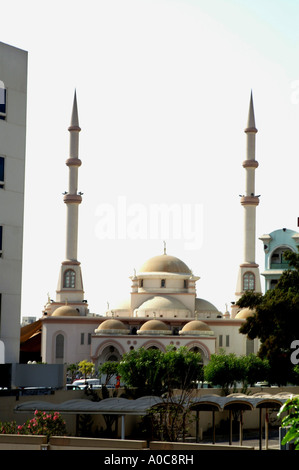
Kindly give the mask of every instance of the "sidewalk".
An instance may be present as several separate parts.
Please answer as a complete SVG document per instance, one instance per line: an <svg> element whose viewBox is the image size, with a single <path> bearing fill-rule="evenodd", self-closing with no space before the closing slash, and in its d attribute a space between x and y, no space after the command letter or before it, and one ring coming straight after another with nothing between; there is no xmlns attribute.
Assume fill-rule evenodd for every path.
<svg viewBox="0 0 299 470"><path fill-rule="evenodd" d="M263 434L262 441L262 446L261 450L279 450L280 448L279 435L279 431L272 431L269 435L267 444L265 438ZM258 433L251 433L251 435L243 436L242 444L245 446L250 446L255 448L256 450L260 450L260 442ZM220 436L216 436L215 444L220 444L229 445L229 439ZM232 443L234 445L240 445L239 436L233 436ZM199 442L207 443L213 443L212 440L213 439L205 438Z"/></svg>

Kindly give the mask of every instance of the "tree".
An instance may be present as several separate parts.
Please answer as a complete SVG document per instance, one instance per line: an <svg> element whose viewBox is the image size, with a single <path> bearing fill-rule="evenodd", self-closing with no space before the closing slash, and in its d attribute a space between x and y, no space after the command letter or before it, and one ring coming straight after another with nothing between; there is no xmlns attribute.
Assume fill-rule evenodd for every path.
<svg viewBox="0 0 299 470"><path fill-rule="evenodd" d="M298 383L298 375L294 371L294 365L291 360L292 349L291 348L293 341L298 339L299 323L299 254L291 252L284 252L285 259L289 261L290 269L284 271L274 289L267 291L264 295L251 292L246 292L237 303L241 308L248 307L254 310L253 316L249 317L240 329L240 332L247 335L250 339L258 338L261 343L258 356L269 361L269 379L271 383L275 383L279 385L284 385L289 382L294 384Z"/></svg>
<svg viewBox="0 0 299 470"><path fill-rule="evenodd" d="M218 355L216 354L212 355L209 363L204 367L204 376L207 381L215 385L220 385L222 388L224 396L229 393L231 388L236 389L238 382L242 383L242 388L244 392L247 390L248 386L252 386L259 381L266 381L268 378L269 365L267 360L264 360L253 354L246 356L237 356L233 353L227 354L223 352Z"/></svg>
<svg viewBox="0 0 299 470"><path fill-rule="evenodd" d="M105 386L109 383L112 377L118 374L118 367L119 363L114 361L107 361L100 366L98 370L100 376L105 376Z"/></svg>
<svg viewBox="0 0 299 470"><path fill-rule="evenodd" d="M203 371L201 355L198 353L190 351L186 348L182 347L177 349L170 347L165 352L155 349L147 349L141 348L137 350L133 350L124 355L119 365L118 371L126 385L130 387L136 387L138 396L151 395L156 395L162 398L162 403L154 407L146 418L146 420L150 419L150 426L147 422L146 427L147 432L150 427L153 433L151 438L174 441L178 439L179 435L185 435L188 422L188 402L196 381L203 379Z"/></svg>
<svg viewBox="0 0 299 470"><path fill-rule="evenodd" d="M162 408L158 405L156 417L159 421L159 426L161 434L166 441L176 441L180 435L184 440L189 422L189 418L191 413L189 407L192 390L194 389L196 382L203 379L203 368L201 354L189 350L185 347L181 347L177 349L170 346L162 356L163 383L166 393L164 397Z"/></svg>
<svg viewBox="0 0 299 470"><path fill-rule="evenodd" d="M71 374L72 381L74 381L76 373L78 369L78 364L69 364L67 367L67 372L70 372Z"/></svg>
<svg viewBox="0 0 299 470"><path fill-rule="evenodd" d="M126 385L130 387L138 388L140 395L150 394L159 396L166 392L171 394L175 388L187 390L194 387L194 381L202 379L202 363L200 354L190 351L183 347L176 349L170 346L165 352L155 349L147 349L141 348L137 350L133 350L123 356L119 364L118 371Z"/></svg>
<svg viewBox="0 0 299 470"><path fill-rule="evenodd" d="M173 347L168 347L166 351L162 356L162 368L164 372L163 381L164 387L170 395L174 389L178 389L188 391L194 388L196 381L203 380L203 368L201 356L199 353L188 350L186 347L181 347L177 349Z"/></svg>
<svg viewBox="0 0 299 470"><path fill-rule="evenodd" d="M234 353L226 354L222 352L219 354L215 354L211 355L210 362L205 366L204 371L204 379L209 382L215 385L221 385L224 395L228 395L230 388L235 388L237 383L238 382L242 381L243 375L242 366L241 362Z"/></svg>
<svg viewBox="0 0 299 470"><path fill-rule="evenodd" d="M264 381L268 381L269 371L269 364L268 360L264 359L264 360L254 354L251 354L247 356L242 356L239 358L240 364L242 371L242 376L243 390L245 391L248 386L253 386L257 382Z"/></svg>
<svg viewBox="0 0 299 470"><path fill-rule="evenodd" d="M84 376L84 378L85 380L88 375L93 375L95 370L94 363L90 362L89 362L86 360L82 360L78 365L78 369Z"/></svg>
<svg viewBox="0 0 299 470"><path fill-rule="evenodd" d="M161 379L163 372L163 367L161 359L163 353L157 349L147 349L141 348L136 350L133 350L123 355L118 367L118 371L122 378L122 380L129 388L136 388L139 396L148 395L159 395L164 392L162 385Z"/></svg>

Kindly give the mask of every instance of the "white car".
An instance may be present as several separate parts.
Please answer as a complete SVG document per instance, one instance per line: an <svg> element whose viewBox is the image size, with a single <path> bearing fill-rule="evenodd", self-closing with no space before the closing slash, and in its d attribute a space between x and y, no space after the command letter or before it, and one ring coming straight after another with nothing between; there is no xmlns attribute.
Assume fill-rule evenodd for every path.
<svg viewBox="0 0 299 470"><path fill-rule="evenodd" d="M87 387L95 389L102 388L102 386L99 379L93 378L91 379L81 379L75 380L72 384L72 386L76 387L77 385L80 389L84 389Z"/></svg>

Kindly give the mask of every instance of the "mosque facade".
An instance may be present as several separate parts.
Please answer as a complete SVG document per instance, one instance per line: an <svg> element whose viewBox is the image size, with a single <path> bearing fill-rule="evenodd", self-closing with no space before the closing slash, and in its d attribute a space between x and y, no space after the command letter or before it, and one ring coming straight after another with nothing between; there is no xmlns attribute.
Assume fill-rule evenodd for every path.
<svg viewBox="0 0 299 470"><path fill-rule="evenodd" d="M77 191L78 171L82 163L79 157L79 134L81 130L79 124L76 94L75 93L70 127L70 155L66 162L69 172L69 183L68 192L63 196L66 207L66 246L65 259L61 264L55 300L48 299L41 320L41 353L42 361L48 363L76 363L85 359L94 362L96 367L107 361L118 361L125 353L138 348L157 348L163 351L170 345L176 348L183 346L191 350L200 352L204 364L208 363L212 354L222 351L245 355L258 350L257 340L251 341L239 333L239 328L251 312L247 309L221 312L209 301L198 297L196 284L199 278L183 261L173 255L168 254L165 245L162 253L151 257L141 265L140 269L131 276L131 289L125 302L108 308L104 315L91 314L84 293L80 263L77 258L78 212L83 196ZM247 173L246 193L241 202L245 209L245 259L241 265L237 286L241 283L242 287L237 287L239 297L246 289L244 277L251 272L255 277L255 290L260 290L258 267L255 263L255 209L259 199L251 193L254 191L254 171L257 167L254 157L254 142L256 130L254 122L253 105L251 96L248 125L245 131L249 139L247 161L243 165Z"/></svg>

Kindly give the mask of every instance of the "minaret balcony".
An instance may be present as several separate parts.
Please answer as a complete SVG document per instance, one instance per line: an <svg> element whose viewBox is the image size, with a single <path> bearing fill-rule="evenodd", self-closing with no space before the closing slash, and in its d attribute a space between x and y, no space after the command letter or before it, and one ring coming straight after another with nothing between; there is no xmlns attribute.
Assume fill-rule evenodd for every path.
<svg viewBox="0 0 299 470"><path fill-rule="evenodd" d="M82 162L79 158L71 157L67 159L65 163L66 163L67 166L75 166L80 167L82 163Z"/></svg>
<svg viewBox="0 0 299 470"><path fill-rule="evenodd" d="M245 168L258 168L259 164L258 161L257 161L253 159L249 159L244 161L243 162L242 166Z"/></svg>
<svg viewBox="0 0 299 470"><path fill-rule="evenodd" d="M63 200L65 203L76 204L80 204L82 202L82 198L81 195L77 194L66 194L65 196L64 194Z"/></svg>
<svg viewBox="0 0 299 470"><path fill-rule="evenodd" d="M241 205L244 206L248 205L251 206L255 206L259 205L259 197L257 196L242 196L241 199Z"/></svg>

